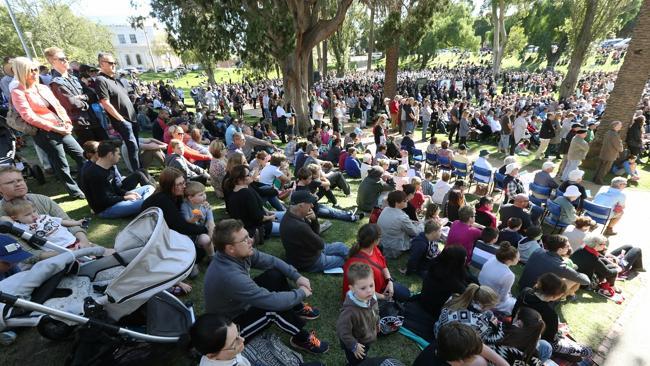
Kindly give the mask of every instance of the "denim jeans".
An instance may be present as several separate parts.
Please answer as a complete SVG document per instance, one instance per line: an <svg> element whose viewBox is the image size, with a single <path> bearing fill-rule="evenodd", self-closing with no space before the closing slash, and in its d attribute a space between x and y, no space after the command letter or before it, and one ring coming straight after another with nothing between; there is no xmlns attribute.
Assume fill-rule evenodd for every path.
<svg viewBox="0 0 650 366"><path fill-rule="evenodd" d="M135 170L139 169L141 166L139 162L139 146L137 136L137 130L133 128L133 123L126 121L122 122L113 120L111 123L114 129L118 132L127 148L128 153L128 157L125 157L125 159L129 159L131 168Z"/></svg>
<svg viewBox="0 0 650 366"><path fill-rule="evenodd" d="M541 362L545 362L551 358L553 351L553 347L548 341L541 339L537 342L537 346L538 358Z"/></svg>
<svg viewBox="0 0 650 366"><path fill-rule="evenodd" d="M72 157L77 164L78 171L81 171L81 167L84 161L83 150L73 136L69 134L64 136L54 132L48 132L39 129L37 133L34 137L34 143L42 149L48 157L54 172L62 183L63 183L68 194L72 195L83 194L77 183L70 174L70 168L66 157L66 153Z"/></svg>
<svg viewBox="0 0 650 366"><path fill-rule="evenodd" d="M342 267L349 252L349 249L346 244L339 242L329 244L325 244L325 246L321 253L320 258L313 264L305 269L308 272L321 272L325 270Z"/></svg>
<svg viewBox="0 0 650 366"><path fill-rule="evenodd" d="M394 292L393 295L393 299L397 301L404 302L408 301L411 297L411 293L409 289L405 286L400 283L396 282L393 281L393 288Z"/></svg>
<svg viewBox="0 0 650 366"><path fill-rule="evenodd" d="M508 134L501 134L500 137L498 148L501 150L508 150L509 144L510 135Z"/></svg>
<svg viewBox="0 0 650 366"><path fill-rule="evenodd" d="M277 237L281 236L280 235L280 223L286 211L275 211L274 213L276 217L276 219L272 222L272 226L271 235Z"/></svg>
<svg viewBox="0 0 650 366"><path fill-rule="evenodd" d="M350 214L350 212L330 207L326 206L322 204L318 204L316 212L317 216L321 218L329 218L338 220L351 222L356 221L356 217Z"/></svg>
<svg viewBox="0 0 650 366"><path fill-rule="evenodd" d="M429 125L429 121L422 120L422 140L426 142L428 130Z"/></svg>
<svg viewBox="0 0 650 366"><path fill-rule="evenodd" d="M133 216L139 213L141 210L142 205L145 199L149 197L154 191L156 188L150 185L146 185L133 190L131 191L140 194L141 198L136 200L131 201L125 200L117 203L98 214L99 217L107 219L121 218Z"/></svg>

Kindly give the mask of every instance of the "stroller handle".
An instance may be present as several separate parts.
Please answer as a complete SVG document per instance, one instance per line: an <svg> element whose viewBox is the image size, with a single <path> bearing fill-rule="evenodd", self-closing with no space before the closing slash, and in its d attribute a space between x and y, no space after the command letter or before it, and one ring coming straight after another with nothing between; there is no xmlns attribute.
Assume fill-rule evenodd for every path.
<svg viewBox="0 0 650 366"><path fill-rule="evenodd" d="M125 337L129 337L138 340L157 343L176 343L180 337L174 337L156 336L138 332L123 328L97 320L59 310L26 300L10 294L0 292L0 302L10 306L14 306L49 315L58 318L67 320L81 325L85 324L89 324L94 327L99 328L110 334L115 334Z"/></svg>
<svg viewBox="0 0 650 366"><path fill-rule="evenodd" d="M61 247L48 242L46 239L40 236L32 234L18 227L14 226L12 222L8 221L0 221L0 233L9 234L13 235L22 239L31 247L35 249L47 248L48 249L63 253L65 252L72 253L72 251L66 248Z"/></svg>

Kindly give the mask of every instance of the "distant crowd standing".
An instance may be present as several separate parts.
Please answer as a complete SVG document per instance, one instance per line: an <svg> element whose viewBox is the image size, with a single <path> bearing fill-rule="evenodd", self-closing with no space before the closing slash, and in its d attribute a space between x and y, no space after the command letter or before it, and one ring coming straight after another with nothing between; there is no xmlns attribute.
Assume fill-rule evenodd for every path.
<svg viewBox="0 0 650 366"><path fill-rule="evenodd" d="M342 272L341 311L335 326L337 339L349 365L374 365L382 361L370 356L378 334L390 334L402 326L430 344L417 358L414 365L553 364L551 358L562 358L588 364L592 349L572 339L567 326L560 322L556 305L563 301L578 301L577 290L590 290L620 304L624 299L616 281L643 270L641 249L629 245L609 251L609 238L626 210L626 185L637 183L650 109L650 96L643 97L624 141L619 136L623 121L608 122L593 181L604 186L593 196L584 186L581 164L590 150L616 76L613 72L584 74L574 95L558 102L554 95L563 77L556 73L504 72L494 81L488 68L466 64L398 74L398 95L388 99L383 93L383 73L353 73L341 79L325 78L309 90L309 136L296 137L297 116L277 79L192 87L190 94L197 111L187 111L182 89L165 82L145 83L116 74L116 60L110 53L99 53L97 67L70 62L63 49L51 47L43 53L52 71L25 57L5 58L0 86L7 111L7 125L1 125L13 138L31 136L43 167L49 168L71 197L86 200L94 215L107 219L132 217L147 208L159 207L169 228L192 239L197 249L197 262L189 278L198 276L203 259L208 263L204 278L204 312L188 332L193 346L202 354L201 365L251 365L241 354L245 343L273 323L290 335L291 346L317 355L327 352L332 345L307 328L307 321L319 318L321 310L306 302L318 289L302 273ZM72 220L50 197L29 193L21 171L12 166L0 167L0 216L34 233L47 225L47 240L72 249L91 246L81 221ZM355 222L363 220L351 249L344 242L326 243L321 234L339 221ZM25 247L32 257L25 263L15 263L0 255L0 280L52 254ZM270 237L279 237L285 251L284 260L257 249ZM543 161L541 171L523 172L517 157L531 155ZM211 184L218 202L224 202L229 218L215 219L211 207L216 199L205 188ZM392 276L397 272L423 282L418 295ZM262 117L250 125L244 122L244 106L262 110ZM168 290L179 297L193 290L188 282L179 282ZM357 207L339 208L337 196L355 196ZM407 267L389 269L390 259L408 256ZM469 144L478 144L480 152L476 159L468 155ZM505 156L501 165L489 160L495 153ZM517 279L512 266L522 266L523 274ZM142 130L151 130L152 139L139 137ZM68 157L76 161L76 178L68 162ZM151 173L156 164L162 167L155 180ZM417 140L425 142L426 148L417 149ZM396 301L400 310L387 311ZM262 272L252 278L251 267ZM122 160L128 172L117 169ZM515 280L520 290L513 294Z"/></svg>

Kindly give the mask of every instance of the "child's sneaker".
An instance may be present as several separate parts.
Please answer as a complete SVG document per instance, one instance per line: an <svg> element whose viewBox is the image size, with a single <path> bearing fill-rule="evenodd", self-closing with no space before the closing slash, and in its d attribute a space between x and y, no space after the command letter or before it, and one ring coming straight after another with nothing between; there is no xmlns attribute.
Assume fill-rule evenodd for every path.
<svg viewBox="0 0 650 366"><path fill-rule="evenodd" d="M17 335L15 332L11 331L2 331L4 332L0 332L0 345L4 345L6 346L11 344L15 342Z"/></svg>
<svg viewBox="0 0 650 366"><path fill-rule="evenodd" d="M307 351L313 354L322 354L326 353L329 349L329 345L326 341L322 341L317 338L315 331L312 331L309 336L308 340L303 342L297 340L295 336L290 338L290 343L293 347L302 349Z"/></svg>
<svg viewBox="0 0 650 366"><path fill-rule="evenodd" d="M317 319L320 315L320 310L309 305L309 304L305 303L302 308L298 311L296 311L296 314L300 317L305 320L312 320Z"/></svg>

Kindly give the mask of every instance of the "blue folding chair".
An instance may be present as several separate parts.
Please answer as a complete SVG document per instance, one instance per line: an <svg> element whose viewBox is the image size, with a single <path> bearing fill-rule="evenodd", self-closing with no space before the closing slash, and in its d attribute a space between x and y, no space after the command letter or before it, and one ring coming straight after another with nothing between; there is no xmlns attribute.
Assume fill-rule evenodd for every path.
<svg viewBox="0 0 650 366"><path fill-rule="evenodd" d="M559 228L561 233L568 225L560 221L561 211L561 207L557 204L552 201L549 198L546 202L547 213L544 218L544 223L553 226L553 232Z"/></svg>
<svg viewBox="0 0 650 366"><path fill-rule="evenodd" d="M426 153L425 156L425 168L427 165L435 167L434 168L434 172L435 172L438 164L437 154L433 153Z"/></svg>
<svg viewBox="0 0 650 366"><path fill-rule="evenodd" d="M530 203L531 202L536 205L541 206L546 202L546 199L542 199L538 198L531 194L529 196Z"/></svg>
<svg viewBox="0 0 650 366"><path fill-rule="evenodd" d="M604 226L601 231L601 234L605 229L610 218L611 212L612 211L610 207L608 207L596 204L590 201L584 200L583 203L584 214L588 216L598 223Z"/></svg>
<svg viewBox="0 0 650 366"><path fill-rule="evenodd" d="M498 190L499 192L499 197L502 195L505 188L504 183L506 176L502 174L495 170L494 175L494 179L493 192Z"/></svg>
<svg viewBox="0 0 650 366"><path fill-rule="evenodd" d="M450 159L448 157L438 156L438 165L440 170L444 170L451 171L453 170Z"/></svg>
<svg viewBox="0 0 650 366"><path fill-rule="evenodd" d="M451 162L453 169L452 173L451 174L456 177L457 180L459 176L460 177L465 178L469 175L469 170L468 165L469 164L451 160ZM471 185L471 180L470 183Z"/></svg>
<svg viewBox="0 0 650 366"><path fill-rule="evenodd" d="M540 223L546 212L542 205L538 205L534 203L531 203L530 210L531 221L536 225Z"/></svg>
<svg viewBox="0 0 650 366"><path fill-rule="evenodd" d="M477 184L480 183L486 184L488 188L487 194L490 194L490 186L493 180L493 176L492 171L481 167L473 166L472 170L473 170L471 181L477 182Z"/></svg>
<svg viewBox="0 0 650 366"><path fill-rule="evenodd" d="M529 185L529 189L531 193L535 193L539 199L545 200L551 197L552 188L539 185L532 182ZM541 196L543 197L538 197Z"/></svg>
<svg viewBox="0 0 650 366"><path fill-rule="evenodd" d="M425 161L425 157L422 150L418 149L413 149L411 155L411 159L414 161L420 162L424 162Z"/></svg>

